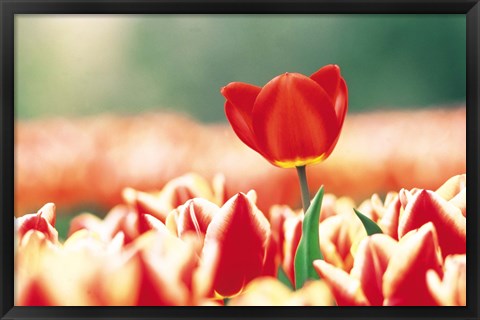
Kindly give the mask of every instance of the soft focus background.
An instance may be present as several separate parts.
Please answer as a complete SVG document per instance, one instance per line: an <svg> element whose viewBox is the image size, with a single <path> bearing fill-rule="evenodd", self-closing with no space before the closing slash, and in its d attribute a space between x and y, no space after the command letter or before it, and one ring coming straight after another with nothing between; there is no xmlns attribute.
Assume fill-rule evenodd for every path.
<svg viewBox="0 0 480 320"><path fill-rule="evenodd" d="M127 16L17 15L15 23L15 115L20 124L60 117L79 118L103 113L132 115L147 111L172 111L186 113L202 123L226 123L223 109L224 99L218 90L231 81L244 81L261 86L277 75L287 71L311 74L323 65L333 63L340 65L349 89L349 114L382 109L410 109L457 106L465 103L466 56L465 15L197 15L161 15ZM98 207L96 203L86 203L73 208L64 209L60 206L57 224L61 236L65 235L71 215L86 209L95 213L106 213L105 208ZM77 147L74 137L72 143L58 148L52 143L45 145L48 150L61 150L54 158L69 162L73 156L61 147L73 150L85 147L85 142ZM34 177L25 171L29 183L42 185L41 176ZM27 165L38 166L36 173L46 168L33 157ZM74 177L66 175L59 178L60 183L68 184ZM49 131L56 132L53 137L65 137L69 131ZM34 141L39 130L34 130L30 141ZM80 159L92 156L81 152ZM57 172L53 165L48 172ZM44 202L60 200L48 198ZM42 129L42 123L35 122Z"/></svg>
<svg viewBox="0 0 480 320"><path fill-rule="evenodd" d="M275 76L286 71L310 74L325 64L334 63L340 65L349 87L350 112L381 108L415 107L464 102L465 96L466 62L465 15L183 15L113 16L19 15L16 19L15 89L16 115L19 119L64 115L69 116L80 116L106 112L135 113L146 110L167 109L186 112L204 122L225 121L223 106L224 99L218 90L231 81L244 81L261 86Z"/></svg>

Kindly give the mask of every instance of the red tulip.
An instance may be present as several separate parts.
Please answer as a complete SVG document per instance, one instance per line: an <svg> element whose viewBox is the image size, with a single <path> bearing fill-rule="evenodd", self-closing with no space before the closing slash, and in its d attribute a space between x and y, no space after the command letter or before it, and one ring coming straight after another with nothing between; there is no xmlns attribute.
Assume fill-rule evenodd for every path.
<svg viewBox="0 0 480 320"><path fill-rule="evenodd" d="M432 191L416 189L411 195L408 191L402 190L401 192L407 200L403 200L406 202L403 213L399 220L398 235L400 238L410 231L419 228L428 222L432 222L438 232L438 239L442 252L443 257L452 254L462 254L466 253L466 219L463 215L460 209L451 204L436 193Z"/></svg>
<svg viewBox="0 0 480 320"><path fill-rule="evenodd" d="M215 267L214 290L222 296L231 296L236 294L255 277L262 275L265 261L270 233L270 224L263 214L249 197L241 192L226 202L224 206L215 214L207 229L203 250L203 255L213 250L212 247L218 247L215 254L217 263Z"/></svg>
<svg viewBox="0 0 480 320"><path fill-rule="evenodd" d="M355 259L355 264L351 272L352 275L360 280L361 286L364 293L371 305L376 305L381 306L383 303L383 277L388 266L389 261L392 255L398 248L398 243L392 238L383 234L375 234L366 238L360 243Z"/></svg>
<svg viewBox="0 0 480 320"><path fill-rule="evenodd" d="M328 65L323 67L309 77L298 73L286 73L276 77L266 84L263 88L240 82L233 82L222 88L221 93L226 98L225 113L234 131L243 142L259 153L274 165L285 168L297 167L320 162L328 157L337 143L347 110L348 93L345 81L340 74L340 68L336 65Z"/></svg>
<svg viewBox="0 0 480 320"><path fill-rule="evenodd" d="M430 292L431 288L438 283L443 275L436 230L434 225L430 222L420 228L409 233L398 242L389 236L382 234L375 234L364 239L360 244L356 254L353 268L349 273L323 260L314 260L314 266L318 274L325 280L332 290L338 305L342 306L353 305L373 305L396 306L413 305L424 306L437 304ZM427 272L440 279L433 279L432 284L427 283Z"/></svg>
<svg viewBox="0 0 480 320"><path fill-rule="evenodd" d="M400 240L398 248L392 256L389 262L383 278L383 285L384 305L389 306L411 306L420 305L425 306L437 304L429 291L427 283L427 271L432 270L442 277L443 273L441 265L442 260L439 254L438 234L433 223L428 222L417 230L412 231Z"/></svg>

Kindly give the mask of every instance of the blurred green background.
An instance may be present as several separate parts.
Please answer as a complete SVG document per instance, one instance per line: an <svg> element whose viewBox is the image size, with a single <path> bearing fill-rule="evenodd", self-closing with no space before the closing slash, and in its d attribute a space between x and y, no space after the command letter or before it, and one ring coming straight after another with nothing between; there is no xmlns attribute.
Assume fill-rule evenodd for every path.
<svg viewBox="0 0 480 320"><path fill-rule="evenodd" d="M465 15L156 15L124 15L120 16L98 15L75 16L69 15L17 15L15 23L16 38L15 75L15 110L18 119L55 116L76 116L107 112L132 113L161 108L186 112L205 122L225 121L223 110L224 99L218 90L231 81L242 81L262 86L275 76L284 72L299 72L309 75L325 64L334 63L340 65L349 88L351 112L380 108L414 107L465 102L466 60Z"/></svg>

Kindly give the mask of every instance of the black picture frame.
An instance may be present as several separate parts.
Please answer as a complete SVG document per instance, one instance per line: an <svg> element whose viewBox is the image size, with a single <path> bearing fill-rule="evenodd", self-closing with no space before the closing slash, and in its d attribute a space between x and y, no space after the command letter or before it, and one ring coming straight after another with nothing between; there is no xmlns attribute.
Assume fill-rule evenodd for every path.
<svg viewBox="0 0 480 320"><path fill-rule="evenodd" d="M480 235L478 231L479 139L479 91L480 5L478 0L393 0L299 0L246 0L175 0L74 0L0 0L1 29L1 123L0 138L1 144L0 177L1 185L0 202L1 214L0 227L1 247L0 260L2 265L0 312L2 319L104 319L108 318L129 319L179 319L183 318L216 319L269 319L273 318L284 319L420 319L479 319L479 253ZM335 308L323 307L253 307L231 308L198 307L14 307L13 247L14 177L14 20L15 14L149 14L153 13L246 14L260 13L265 14L344 13L369 14L466 14L467 64L467 90L466 94L467 116L467 201L470 212L467 227L467 307L350 307Z"/></svg>

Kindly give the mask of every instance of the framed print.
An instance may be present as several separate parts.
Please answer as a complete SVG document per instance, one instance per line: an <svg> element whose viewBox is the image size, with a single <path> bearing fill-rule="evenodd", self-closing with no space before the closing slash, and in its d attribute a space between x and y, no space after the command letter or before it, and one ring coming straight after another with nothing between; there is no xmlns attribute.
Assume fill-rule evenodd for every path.
<svg viewBox="0 0 480 320"><path fill-rule="evenodd" d="M299 319L478 319L478 153L479 1L336 1L176 1L35 1L1 0L1 156L2 319L208 318Z"/></svg>

